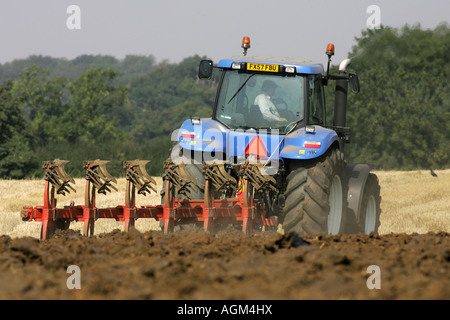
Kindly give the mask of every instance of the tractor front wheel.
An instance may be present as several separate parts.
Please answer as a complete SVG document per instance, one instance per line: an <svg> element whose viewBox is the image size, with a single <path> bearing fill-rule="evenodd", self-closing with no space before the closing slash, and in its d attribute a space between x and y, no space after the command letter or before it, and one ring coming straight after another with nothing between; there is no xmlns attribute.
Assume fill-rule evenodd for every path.
<svg viewBox="0 0 450 320"><path fill-rule="evenodd" d="M370 173L365 184L361 206L361 213L359 227L359 231L365 234L369 234L372 232L376 234L378 233L378 229L380 225L380 218L381 210L380 205L381 201L379 181L375 174Z"/></svg>

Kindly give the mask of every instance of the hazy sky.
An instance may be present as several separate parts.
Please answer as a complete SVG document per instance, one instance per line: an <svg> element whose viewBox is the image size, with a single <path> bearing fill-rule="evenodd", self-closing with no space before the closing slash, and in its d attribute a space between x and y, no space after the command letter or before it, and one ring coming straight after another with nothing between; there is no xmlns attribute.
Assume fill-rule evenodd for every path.
<svg viewBox="0 0 450 320"><path fill-rule="evenodd" d="M154 55L158 62L166 59L172 62L180 62L183 58L196 54L208 56L216 62L225 56L242 54L241 41L243 36L251 36L250 55L276 56L308 59L326 63L325 51L327 43L332 42L336 45L336 54L332 63L337 64L345 58L355 43L354 38L360 36L373 12L367 13L369 5L377 5L380 9L380 20L383 25L400 27L407 23L411 25L418 23L424 28L434 29L438 23L450 20L450 0L405 1L391 0L350 0L346 1L318 0L168 0L159 1L149 0L2 0L0 6L0 38L2 42L0 58L0 64L35 54L72 59L82 54L93 54L112 55L122 60L127 54ZM66 11L71 4L80 7L80 29L71 30L65 25L71 14Z"/></svg>

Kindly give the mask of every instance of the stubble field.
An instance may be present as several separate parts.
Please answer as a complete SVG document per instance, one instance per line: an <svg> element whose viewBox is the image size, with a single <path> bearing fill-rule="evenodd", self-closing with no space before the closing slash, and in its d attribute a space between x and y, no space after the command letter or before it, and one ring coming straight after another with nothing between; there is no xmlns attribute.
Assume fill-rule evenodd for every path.
<svg viewBox="0 0 450 320"><path fill-rule="evenodd" d="M166 236L160 232L159 223L150 219L139 219L133 232L123 233L123 224L109 220L98 220L95 225L95 238L80 237L81 223L72 223L70 229L45 242L39 242L40 222L21 222L19 211L25 205L43 205L44 180L0 180L0 299L227 299L450 299L450 170L439 170L436 177L432 177L429 171L392 172L376 171L381 187L382 211L379 235L345 235L304 237L308 245L294 247L290 236L274 232L257 233L245 236L233 230L211 235L195 230L189 233L181 232ZM124 203L125 179L118 179L119 192L97 198L97 207L109 207ZM58 198L58 206L68 205L72 199L77 204L83 204L84 190L83 179L77 179L76 184L77 193ZM71 265L78 265L81 271L81 289L68 290L66 281L69 276L66 268ZM379 266L381 289L369 289L366 283L371 273L366 269L372 265ZM146 197L138 196L137 205L159 205L160 197L156 194Z"/></svg>

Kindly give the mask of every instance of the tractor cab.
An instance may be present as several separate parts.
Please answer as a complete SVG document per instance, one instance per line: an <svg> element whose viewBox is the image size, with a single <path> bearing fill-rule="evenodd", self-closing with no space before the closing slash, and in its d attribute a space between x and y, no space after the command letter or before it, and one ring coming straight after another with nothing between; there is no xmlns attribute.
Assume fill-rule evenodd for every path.
<svg viewBox="0 0 450 320"><path fill-rule="evenodd" d="M258 130L263 129L274 133L285 134L291 130L294 126L298 128L308 125L325 126L325 110L324 95L322 83L322 74L324 70L322 64L304 60L261 57L244 57L236 56L220 60L217 66L222 72L212 118L229 129ZM199 78L210 78L212 69L212 61L206 60L201 62Z"/></svg>

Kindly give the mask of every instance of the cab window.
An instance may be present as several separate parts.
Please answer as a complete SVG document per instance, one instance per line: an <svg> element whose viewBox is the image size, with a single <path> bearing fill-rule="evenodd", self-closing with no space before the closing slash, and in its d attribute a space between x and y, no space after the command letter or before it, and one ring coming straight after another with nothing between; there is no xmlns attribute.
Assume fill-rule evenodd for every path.
<svg viewBox="0 0 450 320"><path fill-rule="evenodd" d="M308 112L309 116L309 124L323 125L325 124L324 99L324 92L321 79L321 75L309 76L309 92L308 96L309 100L309 108Z"/></svg>

